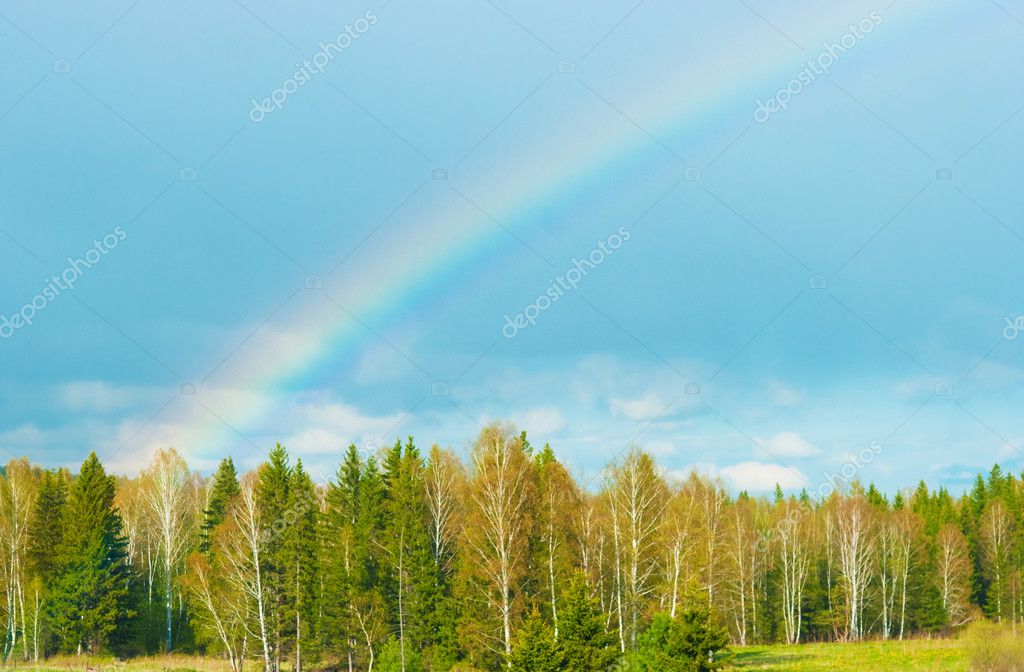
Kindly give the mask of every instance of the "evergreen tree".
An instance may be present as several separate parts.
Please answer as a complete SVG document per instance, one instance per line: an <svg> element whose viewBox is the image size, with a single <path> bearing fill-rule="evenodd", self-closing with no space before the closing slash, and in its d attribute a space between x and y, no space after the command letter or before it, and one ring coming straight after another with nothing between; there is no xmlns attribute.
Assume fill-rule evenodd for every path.
<svg viewBox="0 0 1024 672"><path fill-rule="evenodd" d="M43 472L28 532L28 558L31 572L39 577L44 586L53 585L60 567L60 556L58 552L66 535L64 526L66 518L65 509L68 496L67 480L60 474L48 470Z"/></svg>
<svg viewBox="0 0 1024 672"><path fill-rule="evenodd" d="M290 578L288 572L284 540L287 524L286 512L288 506L291 471L287 450L279 443L269 452L268 461L260 466L258 473L257 501L264 528L263 534L262 569L269 608L271 640L273 647L273 661L275 672L280 669L284 640L290 635L293 624L286 609L286 597L289 591Z"/></svg>
<svg viewBox="0 0 1024 672"><path fill-rule="evenodd" d="M294 647L294 672L301 672L303 662L313 650L312 644L316 641L317 593L320 582L319 559L317 552L317 532L319 508L314 484L303 468L301 460L297 460L296 464L290 475L286 518L287 524L284 534L284 552L287 571L287 582L285 588L285 601L288 612L285 616L292 625L295 640Z"/></svg>
<svg viewBox="0 0 1024 672"><path fill-rule="evenodd" d="M562 669L568 672L585 672L610 669L620 656L617 637L604 628L605 619L595 599L591 597L590 588L583 577L578 575L573 581L565 596L565 602L559 622L559 636L557 647L561 654Z"/></svg>
<svg viewBox="0 0 1024 672"><path fill-rule="evenodd" d="M64 472L43 471L29 525L27 558L29 571L35 578L35 589L40 592L36 596L40 601L49 599L53 593L62 565L61 549L66 533L65 527L68 486ZM40 625L36 652L44 656L56 649L57 643L48 624L44 618Z"/></svg>
<svg viewBox="0 0 1024 672"><path fill-rule="evenodd" d="M552 631L544 623L538 613L534 612L532 616L524 625L518 641L509 659L509 671L514 672L559 672L566 669L564 655L559 646L555 644ZM604 668L584 668L589 669L606 669Z"/></svg>
<svg viewBox="0 0 1024 672"><path fill-rule="evenodd" d="M228 457L221 460L213 482L207 506L203 513L203 521L200 540L200 552L210 553L211 537L213 529L225 519L229 503L240 491L236 470L232 458Z"/></svg>
<svg viewBox="0 0 1024 672"><path fill-rule="evenodd" d="M639 638L637 652L631 656L630 662L635 666L629 668L647 672L711 672L722 668L726 662L729 638L725 629L714 624L707 608L697 608L682 612L675 620L665 613L656 613L649 627Z"/></svg>
<svg viewBox="0 0 1024 672"><path fill-rule="evenodd" d="M94 452L84 462L71 488L64 524L66 534L61 553L61 564L49 608L51 620L63 650L96 653L109 645L118 626L123 626L131 614L126 607L128 592L125 541L121 534L121 517L113 507L115 491L115 478L107 476Z"/></svg>

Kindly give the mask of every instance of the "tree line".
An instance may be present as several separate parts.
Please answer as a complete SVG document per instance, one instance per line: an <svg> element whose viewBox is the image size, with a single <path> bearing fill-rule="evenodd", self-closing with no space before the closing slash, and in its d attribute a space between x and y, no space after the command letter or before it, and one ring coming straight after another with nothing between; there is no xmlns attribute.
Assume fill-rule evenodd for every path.
<svg viewBox="0 0 1024 672"><path fill-rule="evenodd" d="M857 482L824 498L776 491L771 497L731 494L720 481L693 473L674 478L639 448L631 448L607 466L598 487L582 487L548 445L538 449L509 425L497 423L481 431L465 458L435 445L423 453L411 438L368 457L350 445L333 477L320 484L279 444L257 469L240 475L227 457L211 478L193 472L174 449L161 450L136 478L110 476L92 453L77 472L36 468L26 458L9 462L0 479L0 582L3 586L3 659L37 660L57 652L132 655L169 651L222 655L236 672L254 663L271 672L329 663L346 670L598 670L626 660L639 670L703 670L718 667L727 644L902 638L951 631L978 617L1014 623L1024 620L1024 480L996 467L961 496L921 484L891 497Z"/></svg>

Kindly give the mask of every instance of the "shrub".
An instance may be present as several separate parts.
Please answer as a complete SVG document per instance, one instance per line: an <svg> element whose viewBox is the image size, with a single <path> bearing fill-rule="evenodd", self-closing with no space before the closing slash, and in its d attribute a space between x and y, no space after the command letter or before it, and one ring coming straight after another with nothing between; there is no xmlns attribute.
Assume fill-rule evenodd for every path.
<svg viewBox="0 0 1024 672"><path fill-rule="evenodd" d="M972 672L1024 672L1024 638L1014 634L1011 628L986 621L978 621L971 625L964 636L969 653Z"/></svg>

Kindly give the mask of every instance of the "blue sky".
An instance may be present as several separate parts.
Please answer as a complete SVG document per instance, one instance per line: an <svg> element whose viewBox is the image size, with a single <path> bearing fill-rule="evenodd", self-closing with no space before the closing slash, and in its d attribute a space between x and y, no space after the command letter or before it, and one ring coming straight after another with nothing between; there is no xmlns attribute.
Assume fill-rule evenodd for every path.
<svg viewBox="0 0 1024 672"><path fill-rule="evenodd" d="M227 454L248 467L278 440L321 473L331 472L348 442L372 451L402 435L463 449L485 422L504 417L554 447L588 483L631 442L646 447L674 473L697 467L737 488L819 487L842 470L892 490L923 479L955 488L996 461L1018 471L1024 457L1021 415L1024 337L1013 340L1022 300L1024 100L1024 2L816 2L501 1L274 3L257 0L167 3L127 0L61 7L3 0L0 14L0 449L49 465L74 465L92 449L119 471L135 472L159 446L174 445L203 471ZM521 312L533 317L522 329L502 329ZM783 102L765 120L754 113L772 99ZM74 287L52 286L66 272Z"/></svg>

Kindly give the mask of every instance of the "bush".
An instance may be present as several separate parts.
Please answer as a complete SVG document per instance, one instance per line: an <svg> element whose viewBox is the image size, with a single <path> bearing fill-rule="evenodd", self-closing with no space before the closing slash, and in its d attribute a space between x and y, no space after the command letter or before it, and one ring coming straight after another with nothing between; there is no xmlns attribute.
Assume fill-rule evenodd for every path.
<svg viewBox="0 0 1024 672"><path fill-rule="evenodd" d="M964 636L970 656L971 670L975 672L1024 672L1024 637L1014 634L1010 627L985 621L978 621L971 625Z"/></svg>

